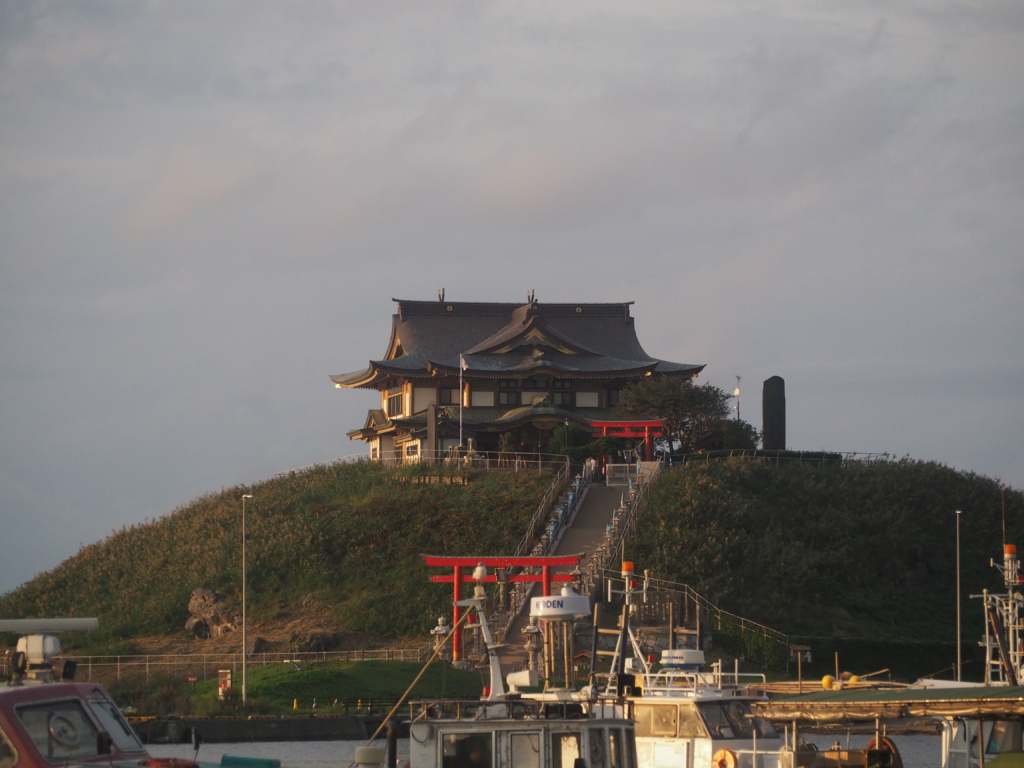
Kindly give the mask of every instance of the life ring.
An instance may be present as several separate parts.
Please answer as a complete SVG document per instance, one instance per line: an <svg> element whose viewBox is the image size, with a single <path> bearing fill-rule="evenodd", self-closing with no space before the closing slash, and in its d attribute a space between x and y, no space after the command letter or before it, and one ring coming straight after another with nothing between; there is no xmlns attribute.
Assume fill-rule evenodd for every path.
<svg viewBox="0 0 1024 768"><path fill-rule="evenodd" d="M153 757L139 761L138 765L147 768L199 768L198 763L192 760L180 758L151 758Z"/></svg>
<svg viewBox="0 0 1024 768"><path fill-rule="evenodd" d="M726 748L722 748L715 753L712 759L712 768L737 768L738 763L736 754L731 750Z"/></svg>
<svg viewBox="0 0 1024 768"><path fill-rule="evenodd" d="M900 754L894 742L889 737L881 737L877 742L874 737L868 742L867 749L870 750L878 749L879 750L888 751L892 756L891 764L892 768L904 768Z"/></svg>

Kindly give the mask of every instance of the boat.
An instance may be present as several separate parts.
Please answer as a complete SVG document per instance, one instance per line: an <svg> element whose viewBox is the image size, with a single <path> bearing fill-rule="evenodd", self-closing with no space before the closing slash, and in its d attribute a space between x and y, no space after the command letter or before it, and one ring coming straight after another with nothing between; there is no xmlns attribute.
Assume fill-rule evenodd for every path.
<svg viewBox="0 0 1024 768"><path fill-rule="evenodd" d="M10 679L6 686L0 688L0 767L5 768L41 768L58 764L69 765L108 764L114 762L144 763L152 759L102 684L75 682L75 662L56 659L61 650L56 632L98 628L97 619L45 619L40 620L0 620L0 631L22 634L10 659Z"/></svg>
<svg viewBox="0 0 1024 768"><path fill-rule="evenodd" d="M106 689L96 682L75 682L76 666L75 661L58 658L62 648L55 633L97 629L100 623L94 618L72 619L18 619L0 620L0 632L20 634L16 651L10 658L9 682L0 688L0 768L50 768L54 766L127 765L154 768L201 768L202 764L192 760L173 758L157 758L150 755ZM251 768L280 768L280 761L272 759L243 760ZM201 740L198 734L186 728L182 741L193 743L197 757Z"/></svg>
<svg viewBox="0 0 1024 768"><path fill-rule="evenodd" d="M711 671L704 671L704 651L695 649L675 649L663 651L658 666L644 658L637 647L635 656L628 659L625 668L629 677L630 701L636 721L639 768L684 768L690 766L711 766L727 768L775 768L779 767L780 755L786 746L771 721L754 715L753 703L765 700L765 696L750 692L749 683L764 683L764 675L738 672L723 672L720 663L713 664Z"/></svg>
<svg viewBox="0 0 1024 768"><path fill-rule="evenodd" d="M630 704L623 696L602 694L592 687L576 692L523 693L522 688L538 686L537 672L528 670L510 673L503 682L498 649L484 610L485 596L483 587L478 583L471 599L457 601L455 605L475 609L486 650L490 683L479 700L426 699L410 702L410 768L637 768L635 733ZM384 748L368 746L356 750L356 765L379 768L384 760ZM481 582L486 570L481 564L474 574Z"/></svg>
<svg viewBox="0 0 1024 768"><path fill-rule="evenodd" d="M920 721L935 723L941 728L941 751L935 764L943 768L969 768L986 765L1015 765L1014 760L1024 761L1024 620L1022 613L1021 577L1015 545L1004 545L1002 566L991 562L1003 575L1005 593L984 592L971 597L981 598L986 630L982 643L986 653L984 681L980 683L934 680L920 680L899 690L865 690L834 688L800 696L775 699L758 705L758 714L793 726L859 722L873 724L876 732L874 742L886 746L885 728Z"/></svg>
<svg viewBox="0 0 1024 768"><path fill-rule="evenodd" d="M737 662L733 671L724 671L720 661L705 670L705 651L695 648L671 648L662 651L660 658L645 655L628 619L633 607L642 597L642 590L634 588L632 562L624 564L624 607L610 674L606 678L606 691L622 690L636 723L638 768L776 768L792 764L790 757L795 748L782 738L770 720L755 715L754 705L768 698L758 687L765 685L765 675L758 673L741 673Z"/></svg>

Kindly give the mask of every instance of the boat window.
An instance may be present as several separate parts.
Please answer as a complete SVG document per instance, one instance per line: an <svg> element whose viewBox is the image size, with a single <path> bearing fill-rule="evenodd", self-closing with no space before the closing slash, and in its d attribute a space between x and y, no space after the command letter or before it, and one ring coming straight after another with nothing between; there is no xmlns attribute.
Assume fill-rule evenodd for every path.
<svg viewBox="0 0 1024 768"><path fill-rule="evenodd" d="M621 729L615 728L611 728L608 733L609 755L610 768L626 768L625 760L623 752L624 747L624 743Z"/></svg>
<svg viewBox="0 0 1024 768"><path fill-rule="evenodd" d="M588 733L589 757L588 768L606 768L605 755L605 745L603 729L597 728L591 728Z"/></svg>
<svg viewBox="0 0 1024 768"><path fill-rule="evenodd" d="M512 763L511 768L540 768L540 750L541 732L513 733L510 738Z"/></svg>
<svg viewBox="0 0 1024 768"><path fill-rule="evenodd" d="M492 768L492 754L493 734L489 732L469 732L467 733L447 733L443 735L442 744L442 768Z"/></svg>
<svg viewBox="0 0 1024 768"><path fill-rule="evenodd" d="M684 703L679 706L678 725L678 736L682 738L707 738L708 734L704 727L702 720L695 705L691 703Z"/></svg>
<svg viewBox="0 0 1024 768"><path fill-rule="evenodd" d="M718 701L711 702L700 702L698 705L712 739L731 739L738 738L734 728L722 706Z"/></svg>
<svg viewBox="0 0 1024 768"><path fill-rule="evenodd" d="M574 768L575 760L581 757L580 750L579 733L553 733L552 738L552 747L551 762L552 768Z"/></svg>
<svg viewBox="0 0 1024 768"><path fill-rule="evenodd" d="M17 764L19 760L18 753L2 728L0 728L0 768L11 768Z"/></svg>
<svg viewBox="0 0 1024 768"><path fill-rule="evenodd" d="M96 696L88 698L89 703L103 727L111 736L117 747L125 752L145 751L143 747L113 701Z"/></svg>
<svg viewBox="0 0 1024 768"><path fill-rule="evenodd" d="M751 710L749 704L743 701L723 701L722 706L737 738L746 738L748 739L753 737L753 724L751 716L750 718Z"/></svg>
<svg viewBox="0 0 1024 768"><path fill-rule="evenodd" d="M97 757L97 731L79 700L64 700L17 707L16 713L26 732L44 758L49 762L57 763Z"/></svg>
<svg viewBox="0 0 1024 768"><path fill-rule="evenodd" d="M677 707L673 705L649 705L635 704L635 715L637 734L643 736L675 736L677 728Z"/></svg>

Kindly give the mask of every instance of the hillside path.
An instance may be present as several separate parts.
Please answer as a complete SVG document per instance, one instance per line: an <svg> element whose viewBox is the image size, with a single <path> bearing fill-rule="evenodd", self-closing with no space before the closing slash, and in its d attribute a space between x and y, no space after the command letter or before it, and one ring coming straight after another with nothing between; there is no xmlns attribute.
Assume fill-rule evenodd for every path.
<svg viewBox="0 0 1024 768"><path fill-rule="evenodd" d="M588 489L586 496L571 525L564 533L554 553L558 555L584 554L583 563L602 542L606 528L612 517L613 510L617 508L625 488L617 486L609 487L594 482ZM507 645L499 651L503 668L506 672L525 667L528 657L524 647L525 637L522 631L529 623L529 610L525 609L511 626L506 638ZM556 572L572 572L572 567L552 569ZM536 585L532 596L540 596L540 585ZM562 584L555 584L552 589L560 588Z"/></svg>

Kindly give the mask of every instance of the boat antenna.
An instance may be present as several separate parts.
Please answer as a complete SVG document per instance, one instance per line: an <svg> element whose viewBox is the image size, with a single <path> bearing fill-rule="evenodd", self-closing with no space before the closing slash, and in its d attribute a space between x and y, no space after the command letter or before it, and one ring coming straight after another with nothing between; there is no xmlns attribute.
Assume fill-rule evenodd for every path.
<svg viewBox="0 0 1024 768"><path fill-rule="evenodd" d="M1002 521L1002 534L1004 549L1006 544L1006 518L1005 495L1005 484L1000 480L1001 499Z"/></svg>

